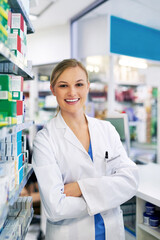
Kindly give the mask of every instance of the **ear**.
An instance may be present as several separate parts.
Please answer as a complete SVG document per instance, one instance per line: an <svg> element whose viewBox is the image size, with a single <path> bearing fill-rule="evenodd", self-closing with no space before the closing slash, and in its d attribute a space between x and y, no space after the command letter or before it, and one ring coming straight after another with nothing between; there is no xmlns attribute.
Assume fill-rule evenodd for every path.
<svg viewBox="0 0 160 240"><path fill-rule="evenodd" d="M50 84L50 89L53 95L55 96L55 93L53 88Z"/></svg>

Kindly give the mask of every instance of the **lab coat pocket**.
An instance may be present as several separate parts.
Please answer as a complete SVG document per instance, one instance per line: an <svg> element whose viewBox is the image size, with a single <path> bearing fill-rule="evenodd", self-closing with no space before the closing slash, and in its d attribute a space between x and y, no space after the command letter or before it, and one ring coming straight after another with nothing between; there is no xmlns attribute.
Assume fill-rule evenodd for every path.
<svg viewBox="0 0 160 240"><path fill-rule="evenodd" d="M110 158L105 160L106 164L106 175L111 175L116 173L116 169L119 167L120 163L120 155L115 155L117 156L113 156Z"/></svg>

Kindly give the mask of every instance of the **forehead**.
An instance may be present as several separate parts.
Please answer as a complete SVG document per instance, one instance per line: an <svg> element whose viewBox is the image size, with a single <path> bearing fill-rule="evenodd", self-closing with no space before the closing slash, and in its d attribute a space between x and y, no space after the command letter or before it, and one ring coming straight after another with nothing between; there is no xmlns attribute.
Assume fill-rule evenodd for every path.
<svg viewBox="0 0 160 240"><path fill-rule="evenodd" d="M84 80L82 79L86 80L87 78L86 74L84 70L78 66L76 67L70 67L64 70L57 80L57 82L60 81L75 80L79 80L81 79Z"/></svg>

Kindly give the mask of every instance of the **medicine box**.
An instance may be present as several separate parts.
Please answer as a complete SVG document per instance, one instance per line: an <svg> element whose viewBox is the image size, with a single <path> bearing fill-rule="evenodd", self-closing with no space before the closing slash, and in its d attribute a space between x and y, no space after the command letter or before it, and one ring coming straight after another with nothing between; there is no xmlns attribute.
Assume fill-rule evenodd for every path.
<svg viewBox="0 0 160 240"><path fill-rule="evenodd" d="M18 156L17 156L14 162L15 168L15 173L17 171L22 167L23 163L23 154L22 153Z"/></svg>
<svg viewBox="0 0 160 240"><path fill-rule="evenodd" d="M15 28L20 29L24 32L24 19L21 13L12 13L11 26L11 28Z"/></svg>
<svg viewBox="0 0 160 240"><path fill-rule="evenodd" d="M19 61L24 62L24 58L21 52L17 50L11 50L12 53L16 56Z"/></svg>
<svg viewBox="0 0 160 240"><path fill-rule="evenodd" d="M15 142L22 141L22 131L18 131L17 133L12 135L12 142Z"/></svg>
<svg viewBox="0 0 160 240"><path fill-rule="evenodd" d="M12 34L8 34L8 46L10 50L19 50L17 51L21 52L21 40L20 36L16 33Z"/></svg>
<svg viewBox="0 0 160 240"><path fill-rule="evenodd" d="M18 116L17 115L17 105L16 101L1 100L0 103L0 114L7 114L7 116L14 117Z"/></svg>
<svg viewBox="0 0 160 240"><path fill-rule="evenodd" d="M13 142L13 151L12 156L17 156L21 154L22 152L22 141L18 141L15 145Z"/></svg>
<svg viewBox="0 0 160 240"><path fill-rule="evenodd" d="M23 79L24 81L23 77L19 76L17 76L11 75L11 81L10 79L11 83L11 91L18 91L23 92Z"/></svg>
<svg viewBox="0 0 160 240"><path fill-rule="evenodd" d="M19 36L23 42L24 36L24 32L20 29L15 29L11 28L10 32L11 34L15 34L19 35Z"/></svg>
<svg viewBox="0 0 160 240"><path fill-rule="evenodd" d="M7 19L3 17L1 13L0 14L0 23L5 30L6 32L7 30Z"/></svg>
<svg viewBox="0 0 160 240"><path fill-rule="evenodd" d="M0 74L0 91L11 91L11 84L10 79L11 81L11 76L10 75Z"/></svg>
<svg viewBox="0 0 160 240"><path fill-rule="evenodd" d="M23 100L23 92L16 91L12 91L12 100Z"/></svg>
<svg viewBox="0 0 160 240"><path fill-rule="evenodd" d="M22 173L24 173L23 170L23 166L22 166L19 171L19 184L22 182L24 174Z"/></svg>
<svg viewBox="0 0 160 240"><path fill-rule="evenodd" d="M8 23L7 21L8 29L8 33L10 33L11 25L11 20L12 14L10 10L8 12Z"/></svg>
<svg viewBox="0 0 160 240"><path fill-rule="evenodd" d="M17 100L17 117L19 115L23 115L24 111L23 110L23 101Z"/></svg>
<svg viewBox="0 0 160 240"><path fill-rule="evenodd" d="M5 99L6 100L10 100L8 101L12 100L12 93L8 91L0 91L0 100Z"/></svg>

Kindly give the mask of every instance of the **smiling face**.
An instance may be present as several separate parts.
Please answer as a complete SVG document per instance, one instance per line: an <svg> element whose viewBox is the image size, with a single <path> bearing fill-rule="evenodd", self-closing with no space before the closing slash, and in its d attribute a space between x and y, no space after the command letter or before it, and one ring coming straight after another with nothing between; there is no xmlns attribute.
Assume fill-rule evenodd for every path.
<svg viewBox="0 0 160 240"><path fill-rule="evenodd" d="M86 74L83 69L78 66L76 67L71 67L64 70L57 80L56 83L53 88L51 86L51 90L54 96L56 96L58 104L59 104L61 111L62 114L69 113L74 114L78 112L83 111L83 107L84 107L89 89L89 82L88 82Z"/></svg>

